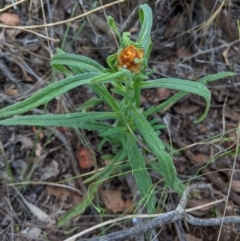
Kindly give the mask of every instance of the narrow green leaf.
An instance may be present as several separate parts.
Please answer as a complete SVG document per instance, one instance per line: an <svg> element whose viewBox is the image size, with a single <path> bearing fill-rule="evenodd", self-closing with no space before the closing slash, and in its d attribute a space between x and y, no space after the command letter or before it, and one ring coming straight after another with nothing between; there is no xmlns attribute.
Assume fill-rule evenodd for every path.
<svg viewBox="0 0 240 241"><path fill-rule="evenodd" d="M62 65L57 65L57 63L54 67L54 69L60 72L66 76L66 77L70 77L73 76L72 72L67 69L67 68Z"/></svg>
<svg viewBox="0 0 240 241"><path fill-rule="evenodd" d="M144 116L148 116L158 112L177 102L177 101L189 93L185 91L180 91L174 95L164 102L159 105L149 108L148 110L144 112ZM197 82L202 84L206 84L210 82L218 80L226 77L230 77L236 75L235 73L229 72L221 72L216 74L210 75L198 80Z"/></svg>
<svg viewBox="0 0 240 241"><path fill-rule="evenodd" d="M129 160L132 170L134 176L137 184L138 190L139 188L140 193L146 202L146 206L148 210L148 213L155 213L156 209L155 208L156 202L155 195L153 191L153 186L152 181L148 172L146 166L145 162L137 145L134 135L129 132L127 134L127 148Z"/></svg>
<svg viewBox="0 0 240 241"><path fill-rule="evenodd" d="M51 65L54 67L58 65L72 66L77 67L80 69L83 69L88 71L91 72L103 73L106 69L101 65L95 61L87 57L80 55L71 54L63 53L59 53L55 55L54 55L51 61Z"/></svg>
<svg viewBox="0 0 240 241"><path fill-rule="evenodd" d="M79 110L86 110L94 107L97 106L103 102L102 99L98 98L92 98L88 100L81 105L78 109Z"/></svg>
<svg viewBox="0 0 240 241"><path fill-rule="evenodd" d="M144 4L140 6L139 11L139 17L141 25L141 30L138 36L137 42L142 44L144 47L144 52L145 50L144 56L147 60L149 58L152 46L151 43L151 39L150 34L152 26L152 11L150 7L146 4Z"/></svg>
<svg viewBox="0 0 240 241"><path fill-rule="evenodd" d="M6 117L8 116L21 114L50 101L51 100L64 93L78 86L85 85L83 84L88 84L92 78L98 75L97 73L83 73L85 74L75 75L77 76L68 77L60 81L53 83L34 94L32 96L25 100L10 106L6 107L5 108L0 110L0 117Z"/></svg>
<svg viewBox="0 0 240 241"><path fill-rule="evenodd" d="M119 109L117 102L112 96L109 92L105 85L100 84L98 85L94 84L90 84L89 87L97 94L110 109L111 110L115 112L117 112Z"/></svg>
<svg viewBox="0 0 240 241"><path fill-rule="evenodd" d="M100 75L95 78L92 79L91 82L92 85L96 84L105 83L110 83L117 80L117 79L119 80L129 75L130 71L127 69L121 69L115 73L108 73Z"/></svg>
<svg viewBox="0 0 240 241"><path fill-rule="evenodd" d="M206 107L204 112L202 116L198 118L195 122L197 123L203 120L206 116L210 107L211 93L206 86L198 82L195 82L187 80L170 78L164 78L160 79L145 81L140 84L140 88L144 89L151 88L166 88L180 90L187 92L193 93L203 97L206 101Z"/></svg>
<svg viewBox="0 0 240 241"><path fill-rule="evenodd" d="M227 72L221 72L214 74L206 76L198 80L197 82L199 82L203 84L207 84L207 83L221 79L228 77L232 77L236 75L235 73L226 71Z"/></svg>
<svg viewBox="0 0 240 241"><path fill-rule="evenodd" d="M122 39L120 34L116 25L113 17L109 16L107 18L107 22L109 26L114 32L117 36L119 40L120 44L120 47L122 43Z"/></svg>
<svg viewBox="0 0 240 241"><path fill-rule="evenodd" d="M176 181L177 176L176 175L176 170L172 160L169 154L164 150L164 146L163 144L152 127L147 120L143 115L136 107L132 106L130 106L130 112L139 130L143 137L155 156L156 156L162 167L160 171L164 179L167 186L173 186L175 181Z"/></svg>
<svg viewBox="0 0 240 241"><path fill-rule="evenodd" d="M85 129L103 131L111 130L111 126L104 124L100 122L94 122L98 120L116 119L120 116L116 113L110 112L94 112L84 113L80 112L82 113L59 114L36 115L18 116L0 121L0 125L5 125L7 126L14 125L47 126L54 126L75 127Z"/></svg>
<svg viewBox="0 0 240 241"><path fill-rule="evenodd" d="M123 134L127 131L126 127L112 127L112 128L106 131L101 133L100 136L103 137L112 136L117 135L118 137Z"/></svg>

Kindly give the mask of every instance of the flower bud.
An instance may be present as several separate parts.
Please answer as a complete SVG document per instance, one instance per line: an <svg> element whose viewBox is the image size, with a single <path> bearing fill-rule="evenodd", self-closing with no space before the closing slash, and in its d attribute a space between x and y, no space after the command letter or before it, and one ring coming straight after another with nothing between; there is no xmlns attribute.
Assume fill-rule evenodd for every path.
<svg viewBox="0 0 240 241"><path fill-rule="evenodd" d="M130 71L138 74L141 71L142 61L144 54L144 50L142 49L137 48L133 45L131 45L119 51L117 54L118 68L126 68L130 70Z"/></svg>

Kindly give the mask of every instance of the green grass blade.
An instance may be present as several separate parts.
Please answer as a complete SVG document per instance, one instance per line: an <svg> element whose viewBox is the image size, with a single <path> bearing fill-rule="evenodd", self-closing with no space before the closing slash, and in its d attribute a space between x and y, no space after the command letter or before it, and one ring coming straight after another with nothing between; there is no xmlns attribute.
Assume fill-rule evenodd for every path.
<svg viewBox="0 0 240 241"><path fill-rule="evenodd" d="M203 97L206 101L206 107L204 112L202 116L198 118L195 122L197 123L203 120L207 115L208 111L210 107L211 93L206 86L198 82L194 82L192 81L179 79L169 78L164 78L160 79L145 81L140 84L140 88L144 89L151 88L166 88L180 90L191 93L196 94Z"/></svg>
<svg viewBox="0 0 240 241"><path fill-rule="evenodd" d="M147 199L146 206L149 214L150 213L155 213L155 208L156 202L155 195L152 189L153 189L153 185L148 170L147 170L145 162L137 145L136 140L133 134L129 132L127 134L127 149L129 160L132 170L134 176L137 184L138 190L139 188L140 193L145 200Z"/></svg>
<svg viewBox="0 0 240 241"><path fill-rule="evenodd" d="M163 144L152 127L147 120L143 115L136 107L132 106L130 106L130 112L140 132L153 153L157 158L160 163L162 168L161 168L160 172L164 179L167 186L173 186L176 180L176 170L171 158L169 154L164 150L164 146Z"/></svg>
<svg viewBox="0 0 240 241"><path fill-rule="evenodd" d="M92 78L98 75L99 74L93 73L84 73L86 74L82 74L71 77L68 77L60 81L53 83L34 94L32 96L25 100L0 110L0 117L6 117L8 116L21 114L41 105L48 102L58 96L78 86L85 85L83 84L88 84Z"/></svg>

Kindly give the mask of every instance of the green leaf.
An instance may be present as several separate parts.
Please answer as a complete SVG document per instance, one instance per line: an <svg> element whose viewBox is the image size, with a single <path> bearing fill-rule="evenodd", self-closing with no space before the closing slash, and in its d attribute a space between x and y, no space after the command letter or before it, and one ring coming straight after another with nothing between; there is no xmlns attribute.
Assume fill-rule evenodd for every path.
<svg viewBox="0 0 240 241"><path fill-rule="evenodd" d="M206 101L206 107L204 112L203 115L196 120L195 123L197 123L203 120L207 115L208 111L210 107L211 93L206 86L198 82L195 82L187 80L171 78L163 78L161 79L160 79L145 81L140 84L140 88L144 89L151 88L166 88L180 90L191 93L196 94L203 97Z"/></svg>
<svg viewBox="0 0 240 241"><path fill-rule="evenodd" d="M146 201L146 206L149 214L150 213L155 213L156 209L155 208L156 202L155 195L153 191L153 185L144 160L138 147L134 136L132 133L128 132L127 135L127 149L129 160L132 170L134 176L137 184L137 186L142 196Z"/></svg>
<svg viewBox="0 0 240 241"><path fill-rule="evenodd" d="M137 42L143 45L144 47L145 54L144 55L145 58L148 59L150 55L152 46L151 39L150 35L152 26L152 11L150 7L146 4L142 4L144 5L140 5L139 12L139 17L141 25L142 25L141 30L138 36Z"/></svg>
<svg viewBox="0 0 240 241"><path fill-rule="evenodd" d="M123 134L127 131L126 127L112 127L112 128L106 131L101 133L100 136L103 137L113 136L115 135L119 136Z"/></svg>
<svg viewBox="0 0 240 241"><path fill-rule="evenodd" d="M51 65L54 67L61 65L77 67L81 70L82 69L92 72L103 73L106 69L101 65L95 61L87 57L80 55L70 54L64 53L61 53L54 55L51 61Z"/></svg>
<svg viewBox="0 0 240 241"><path fill-rule="evenodd" d="M159 105L149 108L148 110L144 112L144 116L148 116L163 110L169 106L173 105L175 103L180 99L189 93L185 91L180 91L174 95L164 102ZM229 72L222 72L215 74L204 77L198 80L197 82L205 85L206 84L210 82L218 80L223 78L230 77L236 75L235 73Z"/></svg>
<svg viewBox="0 0 240 241"><path fill-rule="evenodd" d="M62 65L57 65L57 63L54 67L54 69L60 72L66 76L66 77L70 77L73 76L72 72L67 69L67 68Z"/></svg>
<svg viewBox="0 0 240 241"><path fill-rule="evenodd" d="M107 18L107 22L109 26L114 32L117 36L119 40L120 46L122 45L122 39L119 31L118 30L117 26L116 25L113 17L109 16Z"/></svg>
<svg viewBox="0 0 240 241"><path fill-rule="evenodd" d="M123 78L127 76L129 76L130 72L128 69L121 69L115 73L108 73L100 75L95 78L92 79L91 82L92 85L96 84L105 83L109 83L113 82L117 80L122 80L123 82Z"/></svg>
<svg viewBox="0 0 240 241"><path fill-rule="evenodd" d="M119 109L117 102L112 96L109 92L105 85L89 85L92 90L97 94L110 109L111 110L115 112L117 112Z"/></svg>
<svg viewBox="0 0 240 241"><path fill-rule="evenodd" d="M3 120L0 121L0 124L9 126L10 125L26 125L47 126L54 126L75 127L86 126L97 120L117 119L120 116L116 113L110 112L93 112L85 113L79 112L81 113L59 114L55 114L37 115L17 116L9 119Z"/></svg>
<svg viewBox="0 0 240 241"><path fill-rule="evenodd" d="M206 76L198 80L197 82L199 82L203 84L207 84L207 83L221 79L228 77L231 77L236 75L236 74L232 72L227 72L227 71L225 72L221 72L214 74Z"/></svg>
<svg viewBox="0 0 240 241"><path fill-rule="evenodd" d="M86 110L94 107L97 106L103 102L102 99L96 98L92 98L88 100L79 107L78 110L82 110L86 111Z"/></svg>
<svg viewBox="0 0 240 241"><path fill-rule="evenodd" d="M75 75L77 76L68 77L60 81L53 83L34 94L32 96L25 100L0 110L0 117L6 117L8 116L21 114L50 101L51 100L64 93L78 86L84 85L89 83L91 79L100 74L94 73L83 73L85 74Z"/></svg>
<svg viewBox="0 0 240 241"><path fill-rule="evenodd" d="M176 170L172 160L169 154L164 150L164 146L163 144L152 127L147 120L143 115L136 107L130 105L129 109L132 116L140 132L153 153L157 158L160 163L161 167L161 170L159 170L164 179L167 186L173 186L177 178L176 174Z"/></svg>

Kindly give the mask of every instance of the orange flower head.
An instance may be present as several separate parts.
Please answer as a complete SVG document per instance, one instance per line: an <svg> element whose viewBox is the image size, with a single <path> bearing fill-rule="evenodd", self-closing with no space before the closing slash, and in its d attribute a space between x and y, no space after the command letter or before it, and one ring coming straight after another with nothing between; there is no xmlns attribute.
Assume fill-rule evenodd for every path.
<svg viewBox="0 0 240 241"><path fill-rule="evenodd" d="M129 46L123 49L117 54L118 68L120 68L124 67L128 69L132 72L136 73L140 73L141 70L142 62L139 63L135 63L134 60L137 59L141 60L142 59L144 55L144 51L143 49L139 49L132 45Z"/></svg>

